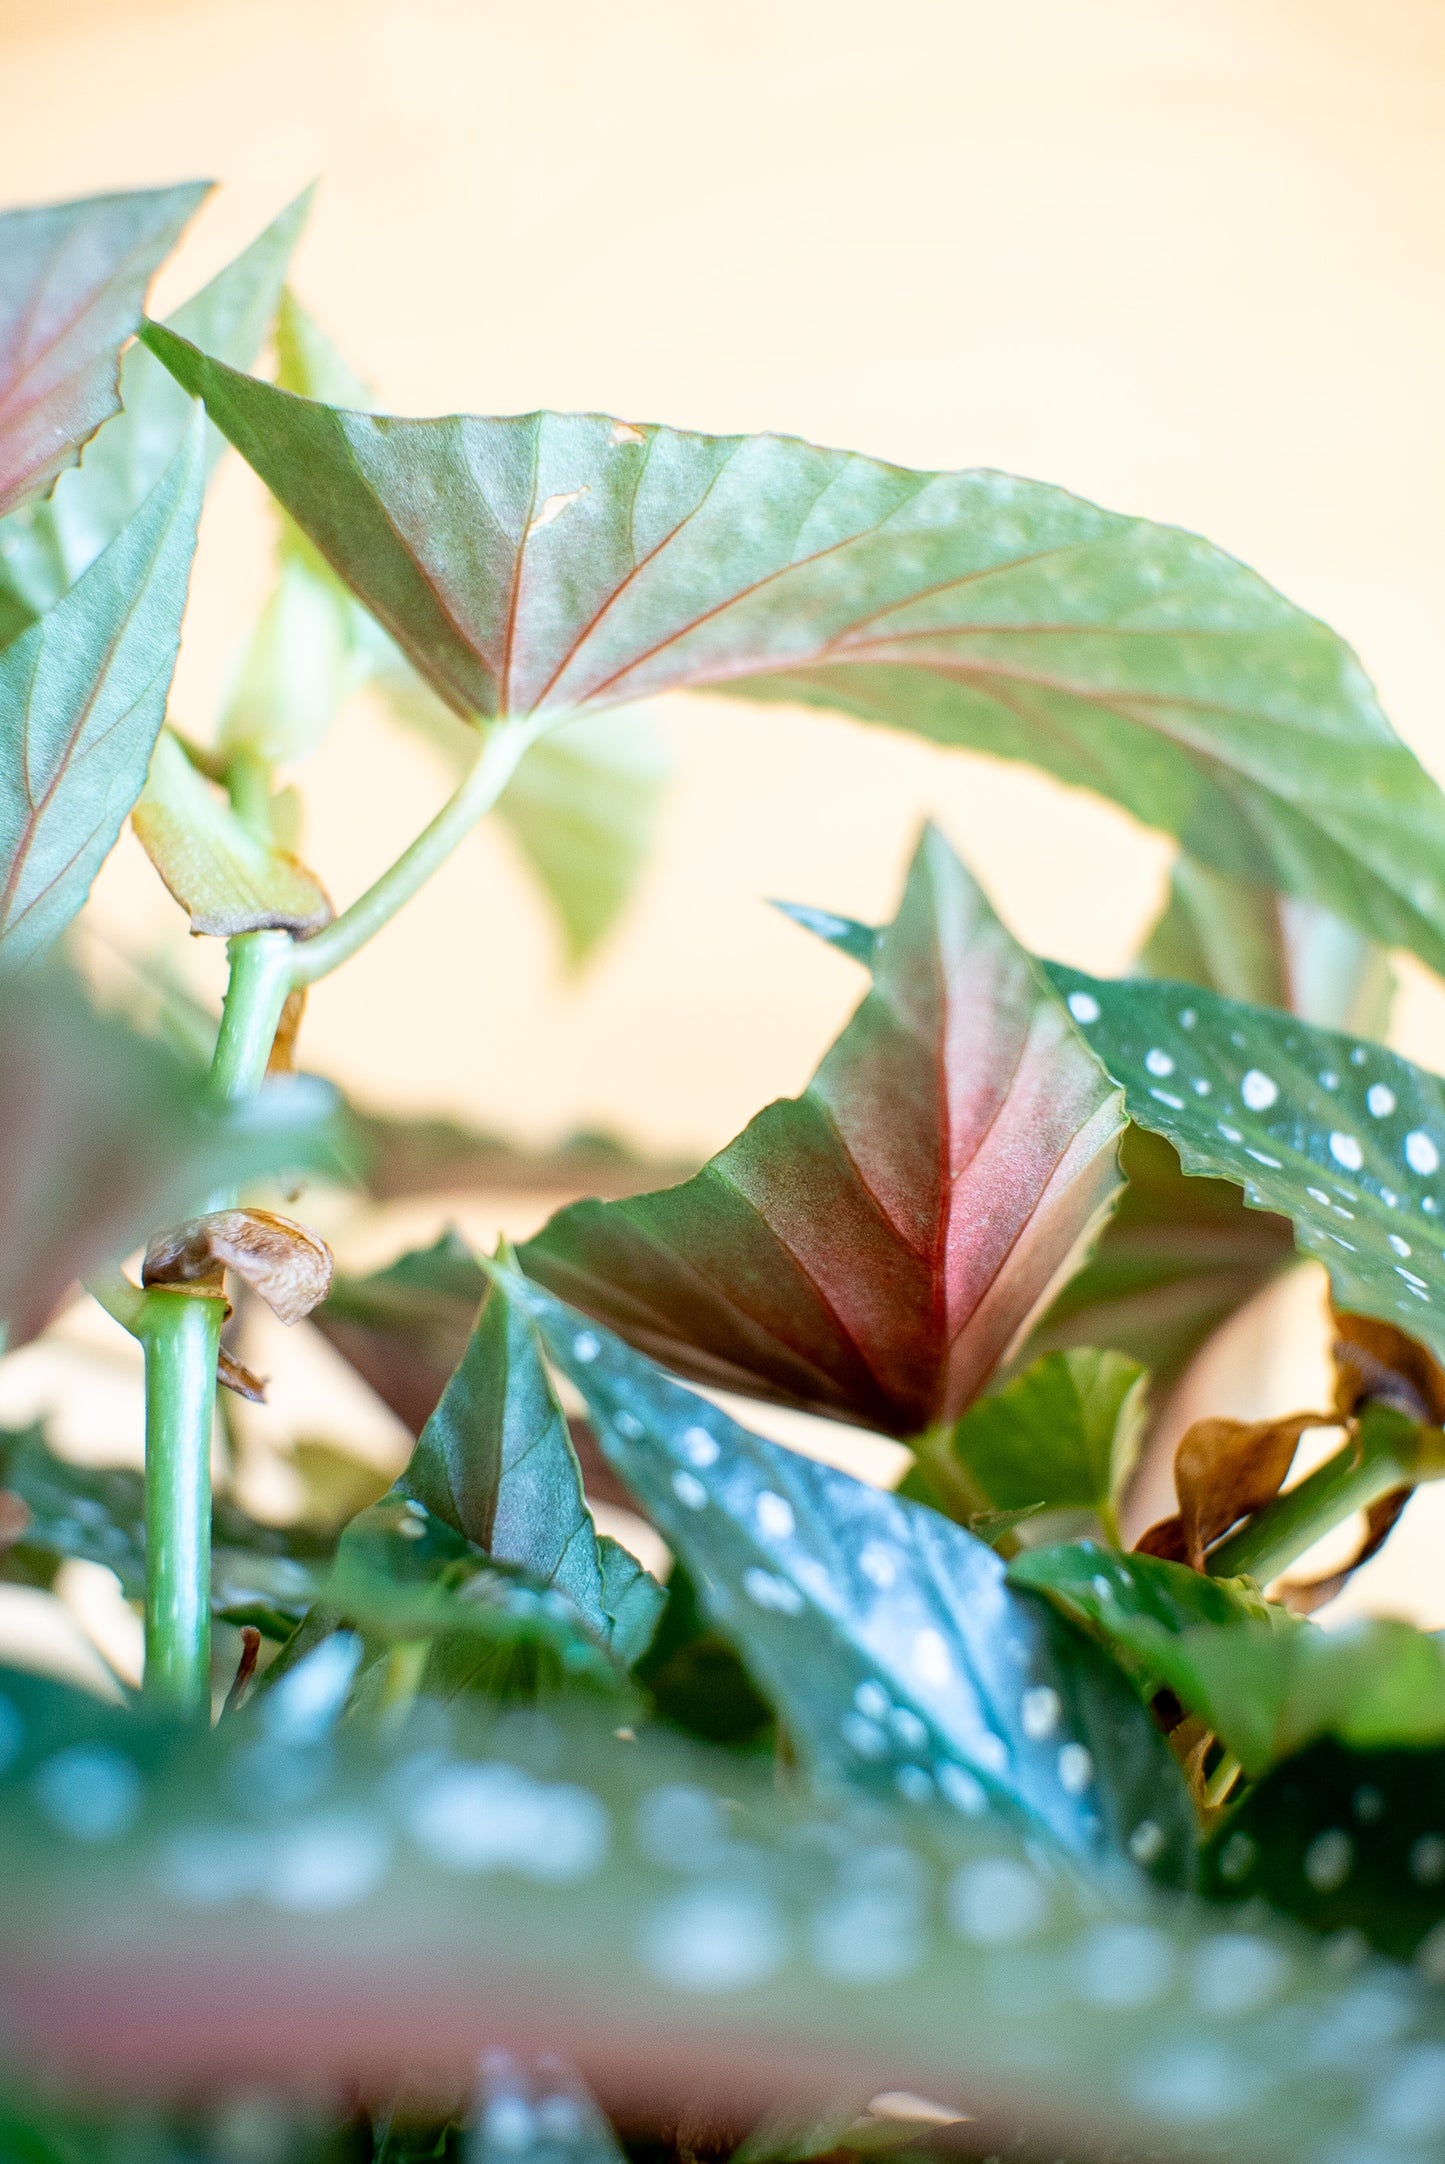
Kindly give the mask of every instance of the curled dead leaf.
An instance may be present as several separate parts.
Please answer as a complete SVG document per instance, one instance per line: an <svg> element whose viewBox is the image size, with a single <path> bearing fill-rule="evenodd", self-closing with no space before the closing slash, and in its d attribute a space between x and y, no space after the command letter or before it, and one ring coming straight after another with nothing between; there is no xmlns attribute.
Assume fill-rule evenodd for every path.
<svg viewBox="0 0 1445 2164"><path fill-rule="evenodd" d="M1412 1487L1402 1486L1377 1499L1365 1512L1365 1530L1353 1555L1334 1571L1312 1580L1287 1581L1276 1588L1273 1597L1295 1614L1309 1615L1334 1599L1352 1576L1383 1547L1414 1491Z"/></svg>
<svg viewBox="0 0 1445 2164"><path fill-rule="evenodd" d="M266 1379L260 1377L223 1344L218 1352L217 1375L218 1382L246 1400L255 1403L266 1403Z"/></svg>
<svg viewBox="0 0 1445 2164"><path fill-rule="evenodd" d="M268 1304L281 1321L290 1325L304 1318L328 1294L334 1262L328 1245L307 1228L276 1213L258 1209L237 1209L210 1213L155 1237L146 1251L142 1271L143 1284L221 1291L225 1270L232 1270Z"/></svg>
<svg viewBox="0 0 1445 2164"><path fill-rule="evenodd" d="M1148 1529L1136 1545L1136 1551L1186 1563L1196 1571L1204 1571L1206 1550L1234 1526L1272 1501L1290 1471L1301 1434L1310 1427L1339 1425L1330 1413L1304 1412L1269 1421L1247 1422L1212 1417L1195 1422L1181 1439L1174 1459L1179 1512Z"/></svg>
<svg viewBox="0 0 1445 2164"><path fill-rule="evenodd" d="M1353 1416L1366 1403L1386 1403L1427 1427L1445 1425L1445 1371L1426 1348L1389 1322L1335 1310L1336 1408L1343 1417Z"/></svg>

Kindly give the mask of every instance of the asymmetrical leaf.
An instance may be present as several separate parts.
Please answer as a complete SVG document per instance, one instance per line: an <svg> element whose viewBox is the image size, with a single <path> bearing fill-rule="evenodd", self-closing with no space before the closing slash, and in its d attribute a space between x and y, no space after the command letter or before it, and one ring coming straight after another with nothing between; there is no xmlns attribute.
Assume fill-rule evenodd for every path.
<svg viewBox="0 0 1445 2164"><path fill-rule="evenodd" d="M1261 1600L1252 1587L1209 1579L1157 1557L1120 1555L1088 1545L1034 1551L1010 1565L1010 1582L1044 1591L1068 1616L1087 1625L1153 1690L1165 1684L1223 1740L1253 1777L1325 1733L1361 1748L1445 1743L1445 1650L1436 1638L1400 1621L1373 1619L1326 1631Z"/></svg>
<svg viewBox="0 0 1445 2164"><path fill-rule="evenodd" d="M692 1574L711 1619L738 1646L820 1779L918 1803L940 1797L967 1816L994 1808L1041 1829L1078 1855L1127 1849L1176 1876L1187 1875L1193 1823L1181 1781L1161 1739L1114 1669L1035 1604L1006 1591L1003 1563L981 1542L940 1515L757 1437L526 1281L510 1279L509 1295L534 1314L551 1356L584 1395L604 1451Z"/></svg>
<svg viewBox="0 0 1445 2164"><path fill-rule="evenodd" d="M618 1741L606 1713L563 1704L543 1723L420 1710L377 1733L351 1720L322 1735L299 1697L267 1724L275 1693L204 1734L166 1729L29 1676L5 1673L7 1764L0 1781L0 1996L9 2079L56 2094L109 2081L148 2104L194 2104L199 2064L217 2091L388 2094L423 2064L444 2093L467 2093L481 2040L565 2052L599 2094L626 2097L639 2116L667 2117L680 2095L703 2096L731 2123L855 2083L860 2095L905 2086L961 2113L975 2112L1022 2154L1057 2155L1073 2144L1174 2158L1210 2152L1296 2164L1374 2148L1399 2125L1433 2139L1445 2018L1427 1981L1367 1960L1348 1971L1320 1945L1261 1914L1243 1919L1109 1875L1054 1870L997 1821L841 1814L778 1793L769 1770L653 1732Z"/></svg>
<svg viewBox="0 0 1445 2164"><path fill-rule="evenodd" d="M1115 1506L1137 1458L1143 1419L1144 1370L1121 1354L1080 1348L1043 1355L1000 1391L977 1400L950 1429L929 1440L923 1457L931 1480L948 1502L969 1511L1018 1513L1041 1505L1050 1510L1070 1508L1094 1513L1107 1529L1113 1526Z"/></svg>
<svg viewBox="0 0 1445 2164"><path fill-rule="evenodd" d="M940 835L928 829L915 856L897 919L879 939L871 990L801 1098L773 1103L695 1178L675 1189L609 1204L584 1202L563 1211L519 1252L528 1273L681 1372L715 1386L754 1393L908 1436L956 1415L972 1400L1093 1235L1116 1187L1120 1102L1077 1039L1068 1019Z"/></svg>
<svg viewBox="0 0 1445 2164"><path fill-rule="evenodd" d="M617 1542L596 1533L564 1414L544 1369L529 1320L489 1283L465 1350L393 1493L404 1501L413 1500L486 1553L565 1595L602 1642L630 1663L645 1650L663 1604L663 1590Z"/></svg>
<svg viewBox="0 0 1445 2164"><path fill-rule="evenodd" d="M1049 972L1106 1069L1125 1087L1131 1117L1170 1140L1188 1172L1210 1173L1241 1185L1251 1206L1291 1218L1299 1248L1326 1264L1338 1307L1386 1319L1445 1355L1445 1110L1445 1082L1375 1044L1312 1027L1292 1017L1220 998L1200 988L1133 980L1108 983L1050 963Z"/></svg>
<svg viewBox="0 0 1445 2164"><path fill-rule="evenodd" d="M1205 1855L1209 1891L1217 1900L1248 1902L1257 1915L1262 1902L1328 1936L1342 1952L1367 1944L1401 1962L1414 1958L1419 1974L1435 1988L1445 1981L1445 1749L1354 1749L1329 1738L1314 1743L1255 1783L1218 1828Z"/></svg>
<svg viewBox="0 0 1445 2164"><path fill-rule="evenodd" d="M1120 1145L1120 1165L1127 1183L1091 1257L1067 1284L1030 1337L1026 1353L1034 1354L1081 1345L1113 1348L1149 1369L1151 1406L1157 1415L1195 1353L1224 1321L1273 1281L1296 1257L1289 1219L1249 1208L1234 1182L1186 1175L1170 1142L1131 1122Z"/></svg>
<svg viewBox="0 0 1445 2164"><path fill-rule="evenodd" d="M480 1303L490 1282L467 1243L450 1230L428 1249L413 1251L365 1278L337 1276L327 1299L310 1319L415 1437L420 1436L465 1352ZM632 1507L630 1498L597 1448L595 1437L579 1417L568 1421L571 1444L581 1464L586 1492L598 1501ZM488 1144L501 1155L506 1145Z"/></svg>
<svg viewBox="0 0 1445 2164"><path fill-rule="evenodd" d="M137 1036L121 1020L96 1013L69 982L49 972L6 981L0 992L0 1321L8 1321L12 1346L40 1330L74 1279L129 1252L157 1223L183 1216L218 1185L335 1162L334 1095L324 1084L307 1078L269 1085L253 1100L218 1111L206 1099L202 1080L191 1065L161 1045Z"/></svg>
<svg viewBox="0 0 1445 2164"><path fill-rule="evenodd" d="M227 801L196 769L175 737L164 731L156 744L145 786L131 814L135 831L169 891L188 914L192 932L224 938L262 929L284 929L299 935L322 928L335 913L318 879L295 856L251 832Z"/></svg>
<svg viewBox="0 0 1445 2164"><path fill-rule="evenodd" d="M47 499L26 506L0 529L0 643L53 607L134 515L173 460L187 434L194 412L193 401L140 342L128 348L120 368L121 410L88 445L80 469L63 475ZM169 319L174 329L240 368L252 363L271 326L289 259L309 206L308 189L244 251ZM207 430L208 471L224 447L223 438Z"/></svg>
<svg viewBox="0 0 1445 2164"><path fill-rule="evenodd" d="M58 604L0 652L0 959L13 968L49 947L77 911L141 789L160 728L179 642L201 496L202 435L195 424L172 464L130 522Z"/></svg>
<svg viewBox="0 0 1445 2164"><path fill-rule="evenodd" d="M1169 902L1139 956L1142 974L1198 984L1229 997L1288 1010L1310 1023L1372 1037L1384 1037L1394 985L1387 952L1333 912L1270 888L1239 882L1183 854L1174 867Z"/></svg>
<svg viewBox="0 0 1445 2164"><path fill-rule="evenodd" d="M0 218L0 515L44 488L76 458L82 445L118 407L119 349L139 327L146 288L208 191L208 183L191 184L9 212Z"/></svg>
<svg viewBox="0 0 1445 2164"><path fill-rule="evenodd" d="M463 714L574 714L683 688L818 705L976 750L1042 765L1066 782L1106 794L1222 872L1324 904L1378 939L1445 965L1445 799L1389 728L1360 666L1341 640L1198 537L1103 511L1062 491L991 472L921 473L775 436L715 438L579 414L405 421L312 404L238 374L161 328L145 336L437 691Z"/></svg>

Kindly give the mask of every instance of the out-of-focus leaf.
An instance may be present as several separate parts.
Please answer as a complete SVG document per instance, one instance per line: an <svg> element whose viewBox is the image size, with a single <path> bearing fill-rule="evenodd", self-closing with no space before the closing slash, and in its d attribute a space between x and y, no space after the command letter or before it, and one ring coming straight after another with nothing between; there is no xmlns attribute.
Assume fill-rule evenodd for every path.
<svg viewBox="0 0 1445 2164"><path fill-rule="evenodd" d="M355 606L319 559L283 549L274 586L246 647L222 718L220 740L224 752L250 751L268 762L289 763L309 757L320 745L340 709L367 679L367 665L355 648L350 625Z"/></svg>
<svg viewBox="0 0 1445 2164"><path fill-rule="evenodd" d="M202 487L202 438L197 421L175 459L133 518L57 605L0 652L0 954L10 966L27 961L51 944L81 905L143 784L162 719L180 637Z"/></svg>
<svg viewBox="0 0 1445 2164"><path fill-rule="evenodd" d="M1202 989L1142 981L1106 982L1051 963L1049 971L1105 1067L1125 1088L1131 1117L1170 1140L1188 1173L1208 1173L1240 1184L1251 1206L1290 1217L1299 1247L1326 1264L1338 1307L1386 1319L1445 1355L1445 1183L1439 1176L1445 1153L1445 1082L1377 1045L1312 1027L1292 1017L1220 998Z"/></svg>
<svg viewBox="0 0 1445 2164"><path fill-rule="evenodd" d="M127 1598L139 1601L145 1592L144 1476L128 1467L79 1465L50 1451L38 1426L22 1431L0 1432L0 1490L19 1497L30 1515L22 1536L6 1559L4 1575L47 1583L59 1563L73 1557L100 1564L114 1571ZM214 1504L213 1551L213 1608L221 1619L247 1620L254 1608L295 1619L309 1604L334 1547L331 1540L306 1528L261 1525L222 1495Z"/></svg>
<svg viewBox="0 0 1445 2164"><path fill-rule="evenodd" d="M1056 2156L1080 2143L1169 2158L1209 2153L1300 2164L1351 2153L1426 2156L1440 2123L1438 2076L1445 2016L1425 1980L1367 1959L1353 1970L1267 1914L1237 1918L1112 1874L1060 1871L996 1820L833 1811L777 1793L770 1771L654 1732L618 1741L605 1709L481 1719L462 1705L443 1727L426 1707L377 1731L348 1720L318 1749L294 1702L287 1721L267 1725L267 1698L207 1733L178 1733L21 1674L4 1675L8 1766L0 1782L0 2002L9 2072L157 2101L256 2085L388 2094L424 2068L450 2099L472 2080L479 2044L564 2051L598 2093L666 2118L681 2096L704 2097L737 2125L788 2101L903 2087L984 2121L1021 2154Z"/></svg>
<svg viewBox="0 0 1445 2164"><path fill-rule="evenodd" d="M334 914L328 897L315 876L291 854L257 837L218 790L198 772L175 737L164 731L156 743L145 786L131 814L135 831L169 891L189 916L191 932L225 938L261 929L283 929L300 935L323 927Z"/></svg>
<svg viewBox="0 0 1445 2164"><path fill-rule="evenodd" d="M304 1632L324 1632L340 1622L361 1632L367 1647L367 1667L383 1704L386 1696L385 1654L390 1647L422 1654L419 1672L429 1693L443 1698L479 1688L498 1698L577 1684L615 1697L625 1691L625 1674L567 1597L482 1549L418 1501L394 1491L350 1522L339 1539L333 1572L318 1589L317 1606Z"/></svg>
<svg viewBox="0 0 1445 2164"><path fill-rule="evenodd" d="M1116 1188L1120 1101L1083 1050L1068 1019L937 830L927 829L915 856L897 918L879 940L871 990L801 1098L775 1102L695 1178L674 1190L612 1203L583 1202L561 1212L520 1253L528 1273L690 1377L911 1436L959 1415L1093 1236Z"/></svg>
<svg viewBox="0 0 1445 2164"><path fill-rule="evenodd" d="M1248 1901L1258 1915L1261 1901L1331 1937L1339 1954L1367 1943L1400 1962L1414 1957L1420 1973L1437 1988L1445 1979L1445 1749L1356 1749L1324 1738L1277 1767L1251 1788L1218 1828L1205 1855L1209 1891L1216 1900Z"/></svg>
<svg viewBox="0 0 1445 2164"><path fill-rule="evenodd" d="M571 965L579 967L609 931L630 898L653 851L660 808L671 777L672 761L646 709L580 719L544 738L525 755L497 807L555 909L564 933Z"/></svg>
<svg viewBox="0 0 1445 2164"><path fill-rule="evenodd" d="M1121 1555L1085 1546L1035 1551L1010 1565L1011 1581L1046 1592L1068 1615L1088 1624L1151 1689L1165 1685L1238 1756L1247 1774L1258 1775L1318 1736L1329 1733L1358 1748L1432 1744L1445 1740L1445 1647L1434 1637L1402 1622L1374 1619L1327 1631L1259 1601L1248 1586L1208 1579L1159 1558Z"/></svg>
<svg viewBox="0 0 1445 2164"><path fill-rule="evenodd" d="M596 1533L564 1414L547 1377L528 1315L515 1309L495 1283L488 1285L464 1352L393 1491L404 1501L413 1499L480 1549L566 1596L598 1638L629 1665L645 1651L664 1603L663 1589L618 1543Z"/></svg>
<svg viewBox="0 0 1445 2164"><path fill-rule="evenodd" d="M0 527L0 637L13 635L27 618L50 610L134 515L177 453L193 416L193 402L141 343L128 348L119 371L122 412L109 421L87 448L79 471L64 474L47 500L27 507ZM244 251L169 319L173 328L239 367L251 365L272 323L286 268L309 205L309 189L291 205ZM225 445L218 433L207 430L206 464L209 470Z"/></svg>
<svg viewBox="0 0 1445 2164"><path fill-rule="evenodd" d="M540 1193L574 1190L607 1197L634 1194L665 1181L683 1179L696 1165L644 1156L609 1134L580 1132L551 1147L531 1147L442 1118L408 1117L352 1109L351 1120L359 1138L358 1182L373 1201L388 1202L418 1195L472 1190L500 1193Z"/></svg>
<svg viewBox="0 0 1445 2164"><path fill-rule="evenodd" d="M1185 1175L1170 1142L1131 1123L1121 1143L1120 1162L1128 1182L1092 1256L1065 1286L1028 1341L1030 1355L1081 1345L1108 1347L1135 1359L1149 1370L1151 1407L1158 1413L1193 1356L1220 1325L1267 1286L1296 1258L1289 1220L1247 1207L1236 1183Z"/></svg>
<svg viewBox="0 0 1445 2164"><path fill-rule="evenodd" d="M247 1102L216 1108L194 1066L160 1044L140 1037L118 1018L97 1013L68 979L51 970L7 980L0 992L0 1319L8 1321L12 1346L40 1330L74 1280L138 1246L155 1224L182 1217L215 1188L282 1172L336 1166L335 1097L327 1086L309 1077L274 1082Z"/></svg>
<svg viewBox="0 0 1445 2164"><path fill-rule="evenodd" d="M463 714L565 716L684 688L822 706L998 756L1025 760L1114 799L1221 871L1324 904L1379 939L1445 962L1445 803L1412 754L1395 738L1355 657L1332 633L1198 537L1108 513L1058 490L994 473L920 473L774 436L715 438L577 414L405 421L309 403L232 371L159 326L144 334L432 685Z"/></svg>
<svg viewBox="0 0 1445 2164"><path fill-rule="evenodd" d="M119 349L139 326L146 288L208 191L208 183L188 183L170 188L113 195L7 213L0 220L0 514L46 487L78 455L82 445L118 407Z"/></svg>
<svg viewBox="0 0 1445 2164"><path fill-rule="evenodd" d="M1188 1564L1195 1571L1204 1571L1206 1552L1240 1521L1263 1509L1278 1494L1291 1468L1301 1436L1307 1428L1330 1425L1330 1415L1308 1412L1255 1422L1210 1417L1194 1422L1179 1441L1174 1460L1174 1480L1180 1508L1177 1514L1150 1528L1137 1544L1141 1552Z"/></svg>
<svg viewBox="0 0 1445 2164"><path fill-rule="evenodd" d="M483 2056L476 2119L467 2148L466 2164L624 2164L615 2135L588 2092L568 2066L550 2054L528 2060L494 2049Z"/></svg>
<svg viewBox="0 0 1445 2164"><path fill-rule="evenodd" d="M1143 1419L1144 1370L1121 1354L1087 1348L1045 1354L1000 1391L976 1401L951 1428L930 1439L922 1451L930 1480L965 1524L972 1514L1070 1508L1092 1513L1112 1531L1117 1501L1136 1461Z"/></svg>
<svg viewBox="0 0 1445 2164"><path fill-rule="evenodd" d="M750 1434L624 1345L521 1279L508 1279L509 1295L535 1315L551 1356L583 1393L604 1450L695 1579L705 1608L759 1677L819 1779L918 1802L941 1796L966 1814L994 1808L1046 1831L1077 1855L1130 1848L1177 1877L1188 1873L1193 1817L1168 1749L1112 1665L1031 1600L1007 1592L1002 1562L982 1543L940 1515Z"/></svg>
<svg viewBox="0 0 1445 2164"><path fill-rule="evenodd" d="M1372 1037L1384 1036L1394 985L1387 952L1333 912L1268 888L1229 878L1185 854L1175 864L1168 905L1141 952L1140 967L1147 976L1196 983L1228 997L1291 1011L1310 1023Z"/></svg>

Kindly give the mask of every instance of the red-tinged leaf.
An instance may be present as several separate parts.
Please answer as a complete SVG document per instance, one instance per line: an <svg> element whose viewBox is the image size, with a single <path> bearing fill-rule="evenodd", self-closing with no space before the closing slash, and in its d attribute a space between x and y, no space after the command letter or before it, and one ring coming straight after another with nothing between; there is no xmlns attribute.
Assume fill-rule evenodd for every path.
<svg viewBox="0 0 1445 2164"><path fill-rule="evenodd" d="M1445 970L1445 798L1390 729L1359 663L1337 637L1199 537L1104 510L1052 487L995 472L920 472L778 436L716 437L582 414L397 419L313 402L236 373L163 326L142 334L438 693L463 714L554 721L684 688L823 707L976 751L1040 764L1064 781L1111 797L1231 878L1294 893Z"/></svg>
<svg viewBox="0 0 1445 2164"><path fill-rule="evenodd" d="M147 285L209 189L205 182L16 211L0 217L0 516L50 484L109 416L118 410L119 349L139 326Z"/></svg>
<svg viewBox="0 0 1445 2164"><path fill-rule="evenodd" d="M644 1351L692 1378L911 1436L957 1414L974 1398L1096 1228L1115 1191L1122 1104L1078 1039L1069 1019L939 833L922 837L896 921L877 940L871 990L800 1099L776 1101L694 1179L661 1193L564 1209L520 1253L526 1270L560 1296L600 1318Z"/></svg>

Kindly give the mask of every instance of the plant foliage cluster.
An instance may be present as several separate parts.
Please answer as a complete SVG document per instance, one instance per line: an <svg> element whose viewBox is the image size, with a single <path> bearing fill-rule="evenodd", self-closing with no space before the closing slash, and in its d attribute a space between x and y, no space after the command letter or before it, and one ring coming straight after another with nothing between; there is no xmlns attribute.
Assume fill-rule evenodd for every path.
<svg viewBox="0 0 1445 2164"><path fill-rule="evenodd" d="M1230 2154L1388 2164L1442 2154L1445 2118L1445 1650L1404 1622L1328 1627L1328 1604L1445 1464L1445 1084L1383 1047L1393 948L1445 970L1445 807L1339 638L1205 541L995 472L920 473L774 436L716 438L598 415L386 417L286 285L302 201L164 325L144 318L145 289L205 191L181 186L0 218L0 1315L12 1350L43 1332L80 1283L144 1348L146 1471L75 1464L38 1427L0 1436L0 1568L41 1589L77 1559L106 1567L145 1616L145 1684L106 1701L14 1667L0 1674L0 2155L39 2164L446 2158L555 2164L735 2154L746 2164L868 2152ZM892 922L870 927L799 902L787 913L858 968L859 1005L800 1097L771 1104L702 1169L648 1163L595 1136L538 1156L454 1126L364 1113L299 1066L307 993L385 925L486 813L507 822L580 964L624 905L650 848L667 768L645 701L676 689L811 706L1045 769L1176 839L1170 900L1130 977L1107 983L1025 953L939 831L921 835ZM247 1515L214 1447L228 1404L265 1393L246 1356L256 1304L325 1335L415 1437L386 1492L358 1459L297 1442L307 1506L285 1525ZM1209 1337L1301 1254L1328 1270L1337 1332L1333 1401L1273 1421L1198 1420L1177 1444L1175 1512L1130 1542L1131 1497L1176 1383ZM339 914L302 850L297 777L363 686L451 758L455 791L397 862ZM204 740L166 719L201 502L227 442L262 476L281 513L274 587ZM521 1246L478 1255L455 1232L366 1276L342 1275L303 1213L317 1181L391 1199L468 1185L586 1190ZM228 942L225 1008L212 1017L141 955L125 1012L87 990L76 923L127 817L193 933ZM909 1469L892 1492L751 1432L738 1399L796 1410L905 1444ZM604 1502L649 1520L673 1560L665 1584L593 1520ZM1310 1551L1354 1523L1355 1550L1310 1577Z"/></svg>

